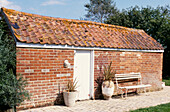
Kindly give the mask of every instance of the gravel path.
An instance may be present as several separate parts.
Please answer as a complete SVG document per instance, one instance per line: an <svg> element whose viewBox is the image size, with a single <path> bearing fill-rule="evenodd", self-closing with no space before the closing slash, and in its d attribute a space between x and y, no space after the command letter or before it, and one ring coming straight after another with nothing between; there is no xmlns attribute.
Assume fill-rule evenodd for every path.
<svg viewBox="0 0 170 112"><path fill-rule="evenodd" d="M154 92L150 92L146 93L147 94L141 93L141 94L128 97L125 99L118 98L114 98L108 101L106 100L91 100L76 102L76 104L74 107L58 106L51 106L39 108L32 109L21 111L18 112L121 112L138 109L138 108L142 108L159 105L160 104L169 103L170 101L170 86L165 86L163 90Z"/></svg>

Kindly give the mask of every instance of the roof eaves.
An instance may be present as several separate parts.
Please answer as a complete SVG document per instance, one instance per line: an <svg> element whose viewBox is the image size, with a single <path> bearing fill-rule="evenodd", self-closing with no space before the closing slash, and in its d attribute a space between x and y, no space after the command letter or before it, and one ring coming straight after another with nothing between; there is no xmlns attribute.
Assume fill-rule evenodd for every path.
<svg viewBox="0 0 170 112"><path fill-rule="evenodd" d="M111 48L97 47L98 46L94 47L88 47L80 46L76 46L70 45L72 46L68 45L63 45L59 44L61 45L43 44L39 44L27 43L17 42L17 45L15 46L19 47L34 48L45 48L52 49L50 48L65 49L70 49L85 50L100 50L115 51L122 51L137 52L160 52L160 53L164 52L164 50L160 50L160 49L158 50L154 49L156 50L150 49L146 49L148 50L144 49L133 49L117 48Z"/></svg>

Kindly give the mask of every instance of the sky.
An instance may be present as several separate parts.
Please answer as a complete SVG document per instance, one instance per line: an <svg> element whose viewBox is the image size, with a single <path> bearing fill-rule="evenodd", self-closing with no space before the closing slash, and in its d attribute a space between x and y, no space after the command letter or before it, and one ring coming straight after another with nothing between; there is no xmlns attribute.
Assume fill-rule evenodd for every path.
<svg viewBox="0 0 170 112"><path fill-rule="evenodd" d="M87 12L85 9L84 4L90 3L89 2L89 0L0 0L0 7L3 7L20 11L25 12L42 15L47 16L64 18L71 19L76 19L85 18L85 16L84 16ZM139 6L145 7L149 5L155 8L159 5L160 6L170 5L170 0L114 0L116 4L116 7L120 10L128 8L132 6L138 5Z"/></svg>

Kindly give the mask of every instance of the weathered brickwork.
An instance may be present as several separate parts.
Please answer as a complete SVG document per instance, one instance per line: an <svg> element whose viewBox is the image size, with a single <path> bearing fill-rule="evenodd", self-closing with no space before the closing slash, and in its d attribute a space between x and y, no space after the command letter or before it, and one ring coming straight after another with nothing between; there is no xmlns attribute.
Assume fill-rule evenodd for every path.
<svg viewBox="0 0 170 112"><path fill-rule="evenodd" d="M136 72L140 72L142 76L142 83L146 84L150 84L153 86L149 89L154 90L158 90L162 88L161 81L162 83L162 65L163 53L155 53L137 52L126 52L108 51L95 51L95 58L94 68L95 88L95 92L96 98L101 96L98 94L101 93L101 89L100 87L102 80L102 67L103 69L105 64L106 65L110 63L112 60L112 66L115 71L116 69L116 73L125 73Z"/></svg>
<svg viewBox="0 0 170 112"><path fill-rule="evenodd" d="M23 74L24 78L27 79L28 85L29 86L25 88L30 92L31 96L31 100L26 102L21 106L18 108L27 108L54 104L55 102L60 103L64 100L60 99L62 98L61 94L63 90L66 86L68 79L72 79L73 77L73 68L64 68L63 63L64 65L64 60L68 60L71 65L75 64L74 63L74 50L65 50L47 49L43 49L23 48L17 48L17 74L19 73Z"/></svg>
<svg viewBox="0 0 170 112"><path fill-rule="evenodd" d="M68 79L73 79L74 65L74 50L47 49L25 48L17 48L17 74L21 73L28 82L28 87L25 88L30 92L31 96L30 101L26 101L19 107L20 109L24 108L28 108L48 105L52 105L55 103L62 103L63 101L62 91L65 89ZM94 72L95 98L99 97L101 93L100 88L101 88L102 74L102 70L104 66L108 64L112 61L112 66L116 71L116 73L121 73L140 72L143 78L143 83L148 85L148 83L152 85L152 90L157 90L162 88L161 84L162 78L162 63L163 53L156 53L134 52L128 52L108 51L94 51ZM64 63L65 59L69 61L72 67L70 68L64 68Z"/></svg>

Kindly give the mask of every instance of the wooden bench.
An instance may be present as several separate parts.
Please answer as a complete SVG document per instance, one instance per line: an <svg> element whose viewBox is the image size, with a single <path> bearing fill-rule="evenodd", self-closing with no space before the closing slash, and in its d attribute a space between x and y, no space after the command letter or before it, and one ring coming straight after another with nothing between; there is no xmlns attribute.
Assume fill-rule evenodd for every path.
<svg viewBox="0 0 170 112"><path fill-rule="evenodd" d="M129 89L135 89L142 88L146 94L146 89L145 88L152 86L149 84L146 85L142 84L142 79L141 81L142 78L140 73L130 73L128 74L115 74L116 85L117 87L117 93L120 89L121 91L121 95L123 99L123 93L124 95L123 89L127 90L125 92L125 97L127 97L127 93ZM135 80L137 80L137 84L129 86L122 86L120 87L118 83L119 82L133 80L137 79Z"/></svg>

